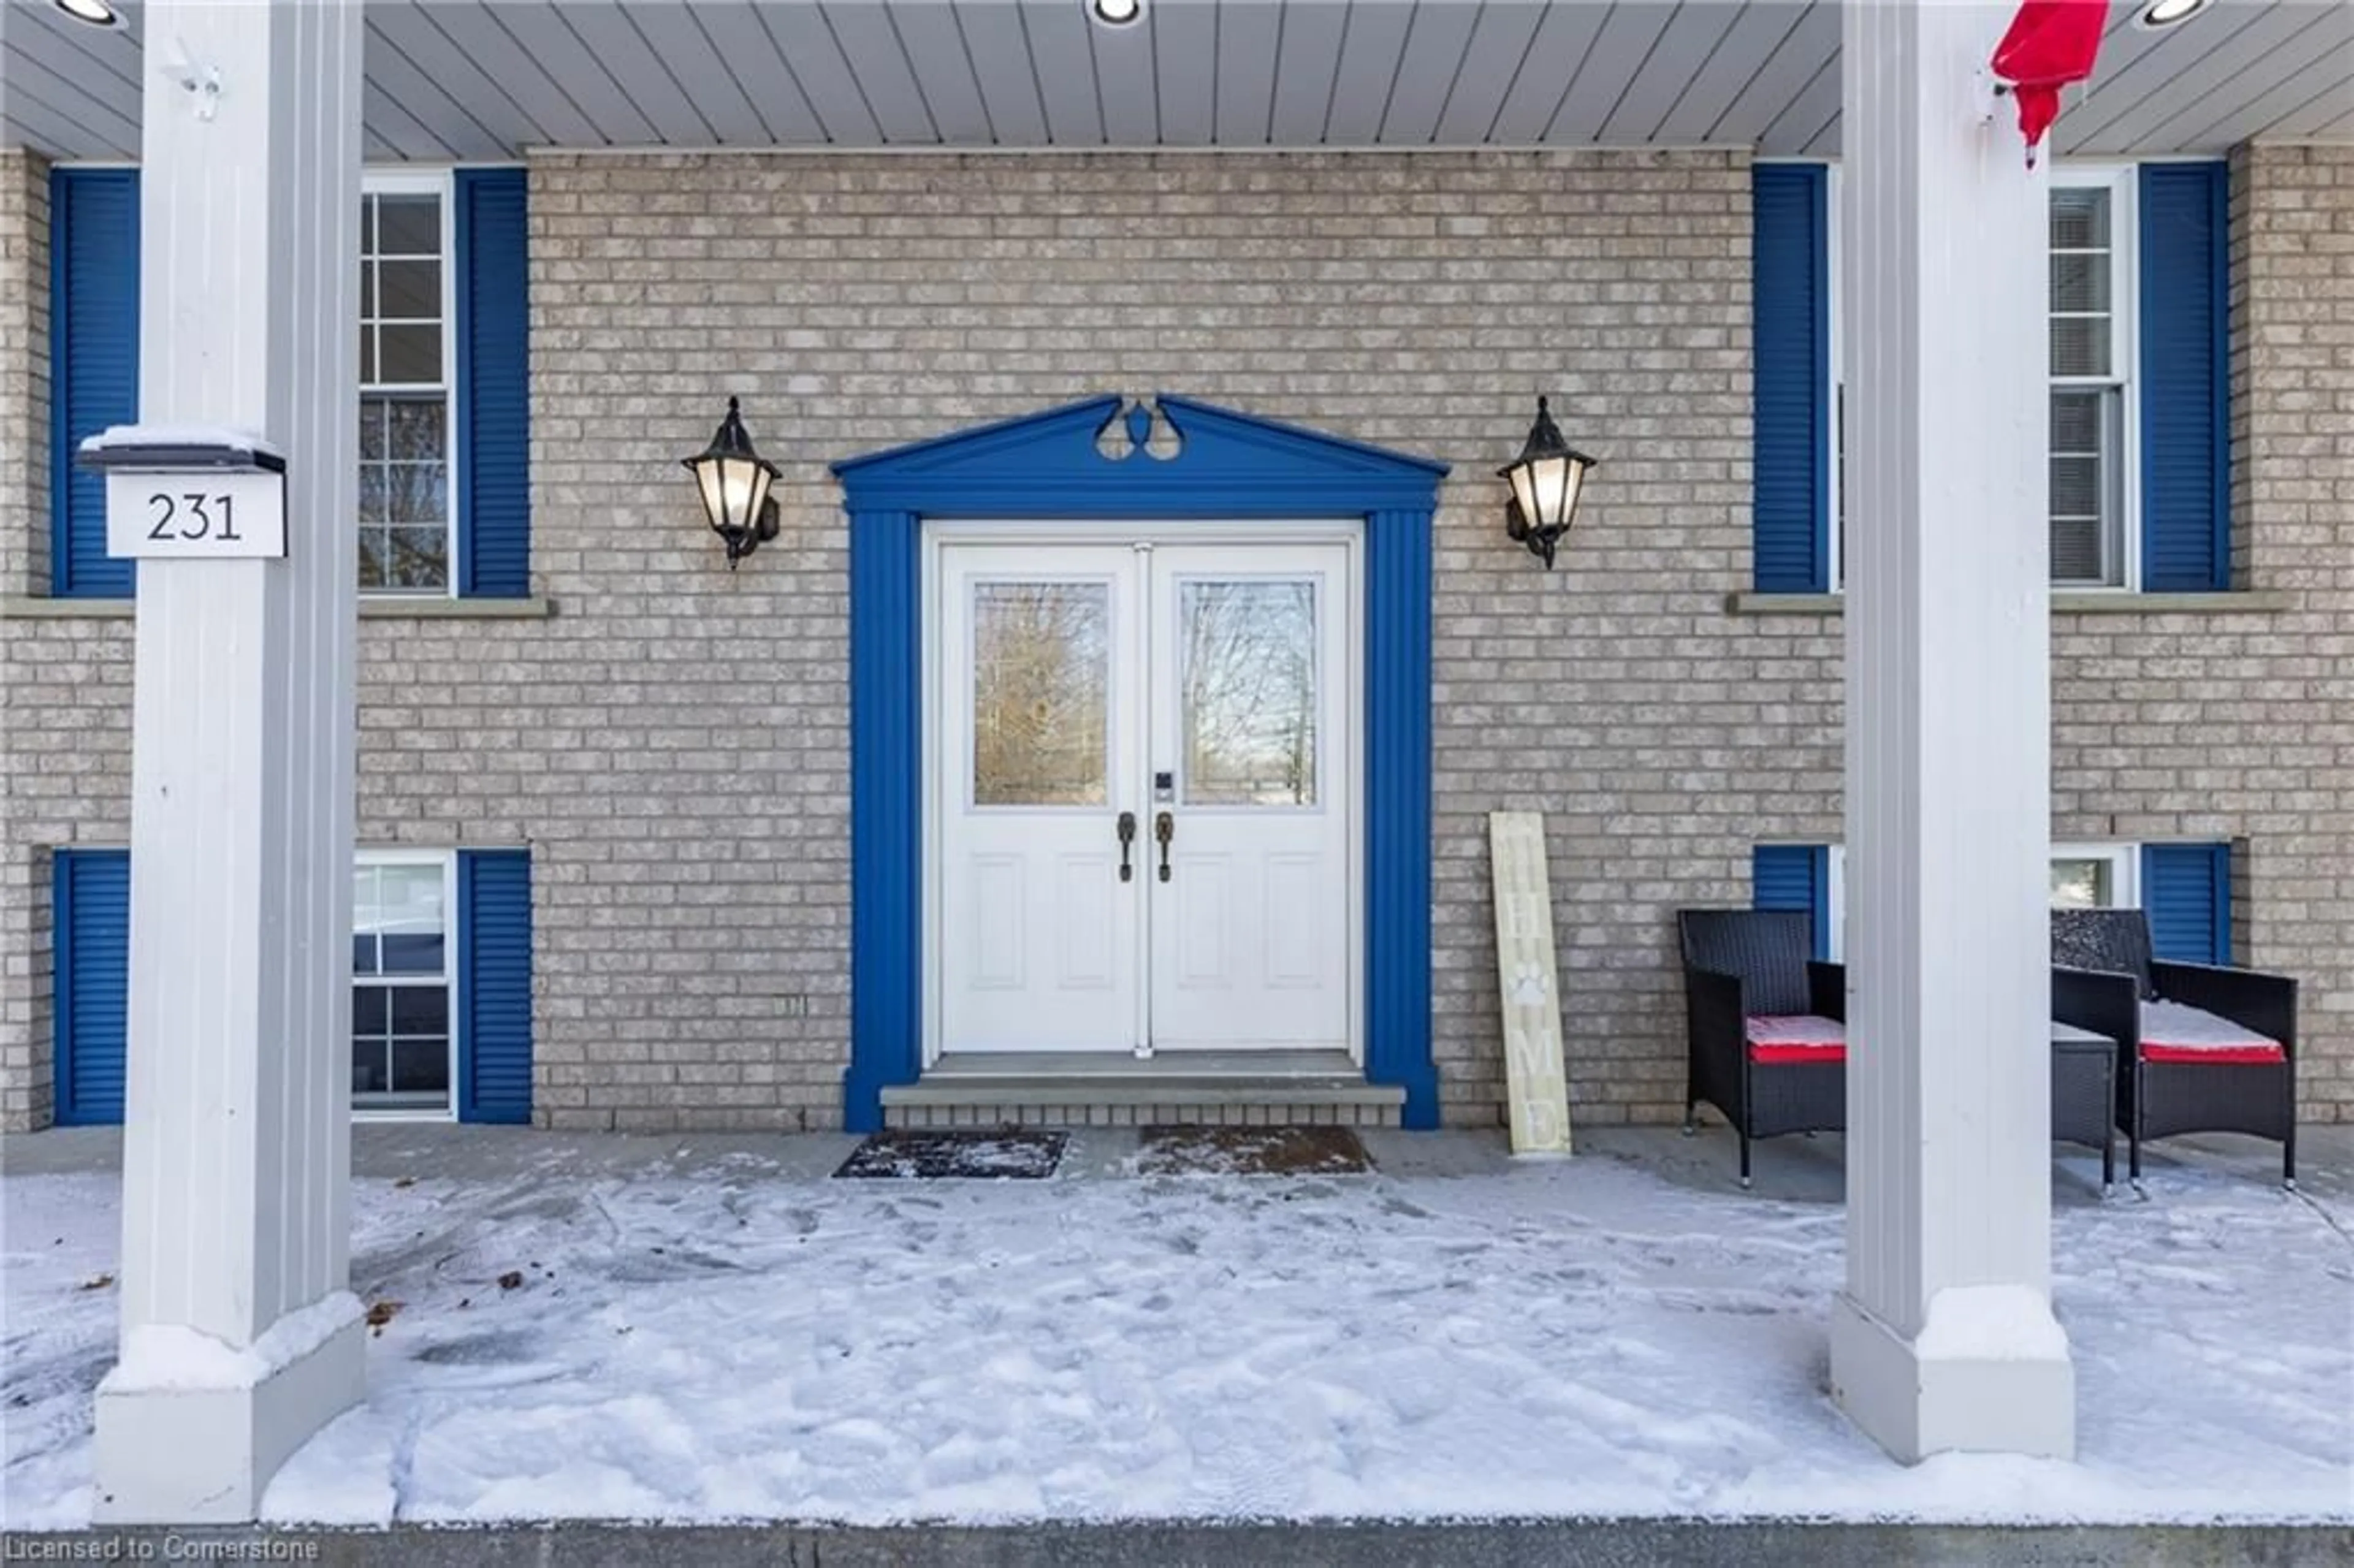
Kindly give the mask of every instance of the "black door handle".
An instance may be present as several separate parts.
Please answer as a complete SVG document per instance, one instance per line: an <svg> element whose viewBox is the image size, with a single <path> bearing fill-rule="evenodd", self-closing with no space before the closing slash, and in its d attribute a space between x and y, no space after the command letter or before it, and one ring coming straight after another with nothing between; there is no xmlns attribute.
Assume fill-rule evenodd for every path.
<svg viewBox="0 0 2354 1568"><path fill-rule="evenodd" d="M1158 812L1155 826L1155 835L1161 849L1159 878L1163 883L1170 882L1172 875L1169 850L1174 831L1173 816L1170 811Z"/></svg>
<svg viewBox="0 0 2354 1568"><path fill-rule="evenodd" d="M1125 883L1133 880L1129 852L1136 833L1137 824L1135 813L1131 811L1122 811L1118 818L1117 831L1120 847L1119 880Z"/></svg>

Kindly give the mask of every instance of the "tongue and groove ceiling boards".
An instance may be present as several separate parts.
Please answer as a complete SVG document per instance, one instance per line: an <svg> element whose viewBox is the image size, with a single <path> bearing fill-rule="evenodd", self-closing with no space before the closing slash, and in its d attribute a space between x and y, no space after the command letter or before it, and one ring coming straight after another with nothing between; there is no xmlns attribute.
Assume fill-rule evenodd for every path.
<svg viewBox="0 0 2354 1568"><path fill-rule="evenodd" d="M1839 5L1823 0L1148 0L1141 20L1115 28L1092 22L1081 0L366 0L366 124L371 161L505 160L525 148L888 147L1754 146L1767 154L1835 156L1839 150ZM2094 84L2073 97L2055 133L2062 154L2212 154L2248 138L2354 142L2354 0L2223 0L2179 26L2157 32L2135 25L2136 5L2117 0ZM0 0L0 140L67 160L137 158L145 16L125 0L126 28L104 32L70 20L47 0Z"/></svg>

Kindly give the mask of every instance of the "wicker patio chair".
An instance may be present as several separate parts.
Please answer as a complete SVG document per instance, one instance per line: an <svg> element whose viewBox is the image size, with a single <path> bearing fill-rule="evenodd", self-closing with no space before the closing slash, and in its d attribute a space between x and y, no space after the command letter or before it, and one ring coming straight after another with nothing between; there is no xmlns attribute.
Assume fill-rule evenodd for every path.
<svg viewBox="0 0 2354 1568"><path fill-rule="evenodd" d="M2111 1036L2120 1043L2117 1118L2128 1139L2128 1176L2139 1186L2143 1140L2187 1132L2235 1130L2274 1139L2283 1145L2283 1183L2293 1190L2296 1180L2296 1043L2297 983L2294 979L2237 969L2156 960L2144 910L2053 910L2052 915L2052 1011L2055 1020Z"/></svg>
<svg viewBox="0 0 2354 1568"><path fill-rule="evenodd" d="M1812 961L1811 916L1804 912L1688 909L1678 912L1688 1011L1687 1135L1693 1131L1696 1107L1704 1100L1727 1118L1739 1138L1739 1178L1744 1188L1751 1184L1751 1140L1797 1132L1845 1130L1844 973L1840 966Z"/></svg>

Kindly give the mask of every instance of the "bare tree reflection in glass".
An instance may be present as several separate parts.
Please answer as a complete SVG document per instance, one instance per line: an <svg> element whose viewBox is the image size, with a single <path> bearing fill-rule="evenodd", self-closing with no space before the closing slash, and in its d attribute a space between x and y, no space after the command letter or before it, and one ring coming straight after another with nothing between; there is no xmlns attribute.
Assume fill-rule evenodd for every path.
<svg viewBox="0 0 2354 1568"><path fill-rule="evenodd" d="M446 403L440 393L419 397L366 396L361 402L360 536L360 587L372 588L436 589L447 587L449 524Z"/></svg>
<svg viewBox="0 0 2354 1568"><path fill-rule="evenodd" d="M374 590L438 590L449 587L451 522L448 460L450 442L445 332L444 208L439 193L366 192L361 209L359 358L360 374L359 587Z"/></svg>
<svg viewBox="0 0 2354 1568"><path fill-rule="evenodd" d="M1102 805L1108 800L1108 715L1110 612L1108 584L1064 583L980 583L973 588L973 799L976 805Z"/></svg>
<svg viewBox="0 0 2354 1568"><path fill-rule="evenodd" d="M1312 805L1317 800L1316 716L1319 682L1316 588L1309 581L1257 580L1231 582L1190 581L1181 586L1181 612L1186 801L1196 804Z"/></svg>

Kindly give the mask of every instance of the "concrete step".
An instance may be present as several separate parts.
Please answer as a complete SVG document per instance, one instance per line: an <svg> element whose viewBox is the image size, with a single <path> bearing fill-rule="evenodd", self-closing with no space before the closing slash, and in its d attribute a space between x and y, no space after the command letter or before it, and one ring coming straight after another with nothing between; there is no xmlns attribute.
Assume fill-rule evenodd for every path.
<svg viewBox="0 0 2354 1568"><path fill-rule="evenodd" d="M1124 1054L965 1054L942 1057L916 1085L885 1088L881 1096L887 1125L910 1128L1001 1125L1123 1126L1171 1122L1218 1125L1398 1126L1405 1097L1398 1087L1369 1085L1343 1052L1234 1053L1167 1054L1141 1060Z"/></svg>

